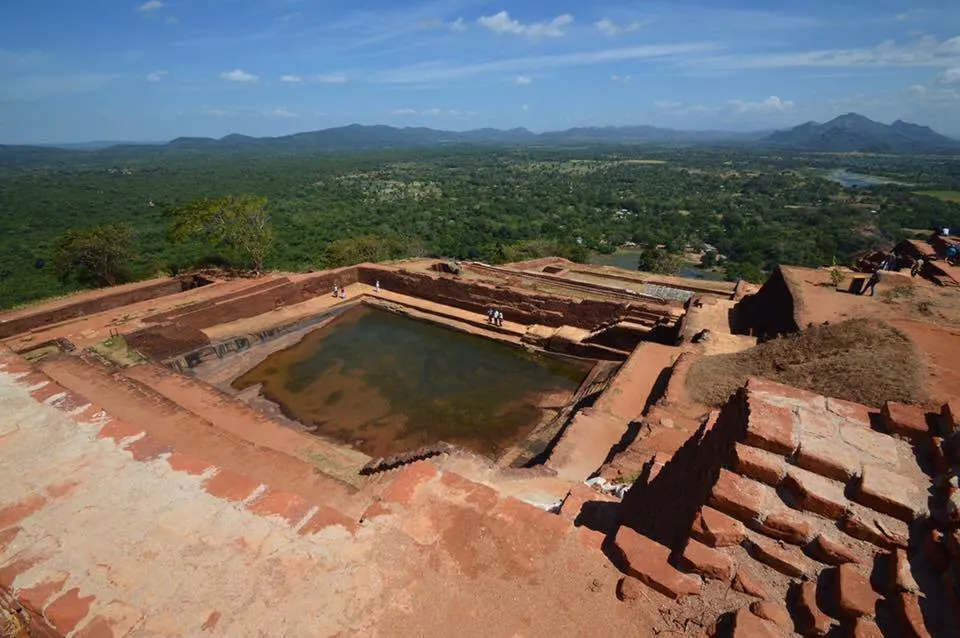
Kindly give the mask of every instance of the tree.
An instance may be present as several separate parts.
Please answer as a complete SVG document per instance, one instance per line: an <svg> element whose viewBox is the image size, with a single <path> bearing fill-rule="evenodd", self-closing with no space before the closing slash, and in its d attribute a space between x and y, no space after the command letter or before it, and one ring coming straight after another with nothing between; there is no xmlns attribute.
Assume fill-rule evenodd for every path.
<svg viewBox="0 0 960 638"><path fill-rule="evenodd" d="M262 273L264 261L274 242L274 234L266 208L268 199L249 195L240 195L214 199L202 198L184 207L174 210L170 234L174 240L181 241L193 237L207 237L215 246L226 246L241 255L250 262L256 274Z"/></svg>
<svg viewBox="0 0 960 638"><path fill-rule="evenodd" d="M56 243L53 260L57 275L62 282L74 281L84 285L96 287L110 286L130 280L129 266L132 258L136 232L127 224L109 224L91 228L70 231L60 237Z"/></svg>
<svg viewBox="0 0 960 638"><path fill-rule="evenodd" d="M680 255L656 248L646 248L640 253L638 261L638 270L658 274L675 274L682 267L682 259Z"/></svg>

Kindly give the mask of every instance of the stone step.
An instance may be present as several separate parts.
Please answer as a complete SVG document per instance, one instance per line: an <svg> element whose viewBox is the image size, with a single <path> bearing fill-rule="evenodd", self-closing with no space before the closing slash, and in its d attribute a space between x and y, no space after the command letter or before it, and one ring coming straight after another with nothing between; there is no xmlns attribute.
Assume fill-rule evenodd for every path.
<svg viewBox="0 0 960 638"><path fill-rule="evenodd" d="M132 435L143 431L148 436L140 453L157 456L169 448L227 470L253 477L263 483L297 495L317 504L337 504L348 501L356 488L323 473L317 465L270 448L259 446L232 433L218 428L208 421L131 378L113 372L101 365L85 361L77 357L61 356L42 361L41 371L61 386L83 397L95 397L97 405L132 431Z"/></svg>
<svg viewBox="0 0 960 638"><path fill-rule="evenodd" d="M649 587L671 598L677 599L687 595L699 594L702 584L700 578L679 571L669 563L671 550L666 547L626 526L621 526L616 534L615 543L629 575L638 579Z"/></svg>

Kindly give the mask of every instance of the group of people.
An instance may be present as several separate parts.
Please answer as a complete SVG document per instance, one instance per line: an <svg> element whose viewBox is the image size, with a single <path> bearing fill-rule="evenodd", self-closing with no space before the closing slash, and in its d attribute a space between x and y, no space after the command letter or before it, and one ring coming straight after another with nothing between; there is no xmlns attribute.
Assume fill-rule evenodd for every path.
<svg viewBox="0 0 960 638"><path fill-rule="evenodd" d="M341 288L338 284L334 284L333 289L333 297L338 298L342 300L346 300L346 293L345 288ZM381 289L379 280L376 280L375 285L375 289L376 293L380 293Z"/></svg>
<svg viewBox="0 0 960 638"><path fill-rule="evenodd" d="M874 296L876 286L880 280L879 272L884 271L898 271L902 257L892 252L885 257L877 268L873 270L870 277L861 291L861 294L865 294L869 291L870 296ZM925 263L924 257L914 258L907 255L904 259L909 261L911 278L922 274Z"/></svg>
<svg viewBox="0 0 960 638"><path fill-rule="evenodd" d="M502 312L493 308L489 308L487 313L488 317L488 323L498 326L502 326L504 317Z"/></svg>

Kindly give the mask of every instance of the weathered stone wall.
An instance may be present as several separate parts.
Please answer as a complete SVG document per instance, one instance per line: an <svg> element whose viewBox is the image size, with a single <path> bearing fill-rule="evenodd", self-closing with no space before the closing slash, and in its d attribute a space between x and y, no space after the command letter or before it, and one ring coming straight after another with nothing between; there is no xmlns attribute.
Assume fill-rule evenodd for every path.
<svg viewBox="0 0 960 638"><path fill-rule="evenodd" d="M185 308L178 312L159 315L153 319L160 321L174 320L197 329L201 329L222 323L255 316L271 311L278 307L299 303L322 294L331 294L334 285L346 286L357 282L357 268L352 267L319 273L294 281L284 278L279 285L275 284L252 294L231 295L215 299L211 302Z"/></svg>
<svg viewBox="0 0 960 638"><path fill-rule="evenodd" d="M653 477L641 476L623 498L623 523L644 535L671 549L681 548L689 536L691 527L698 511L707 501L725 460L730 458L735 441L742 435L746 418L745 394L742 390L716 417L708 419Z"/></svg>
<svg viewBox="0 0 960 638"><path fill-rule="evenodd" d="M183 289L183 284L179 278L170 278L151 285L125 289L80 301L33 313L28 313L7 321L0 320L0 338L5 338L59 322L120 307L138 302L156 298L179 292Z"/></svg>
<svg viewBox="0 0 960 638"><path fill-rule="evenodd" d="M387 290L483 314L492 306L502 311L506 320L530 324L540 324L555 327L566 325L589 329L626 314L629 308L629 303L592 300L574 300L542 294L526 293L503 287L451 278L432 276L426 273L398 272L373 266L359 266L358 270L360 282L372 285L377 281Z"/></svg>
<svg viewBox="0 0 960 638"><path fill-rule="evenodd" d="M779 335L797 332L799 328L796 318L802 300L797 298L799 291L790 287L786 274L778 266L756 294L745 297L735 306L733 322L734 332L754 336L762 340L774 338Z"/></svg>

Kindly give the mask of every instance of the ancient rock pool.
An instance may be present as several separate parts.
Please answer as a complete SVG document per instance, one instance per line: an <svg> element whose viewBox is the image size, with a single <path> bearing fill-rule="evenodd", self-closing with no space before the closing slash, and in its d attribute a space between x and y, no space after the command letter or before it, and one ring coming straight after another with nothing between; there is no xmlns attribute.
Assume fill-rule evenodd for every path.
<svg viewBox="0 0 960 638"><path fill-rule="evenodd" d="M573 394L589 370L590 364L529 352L494 341L365 306L358 306L310 333L293 346L274 353L232 382L237 391L260 383L262 396L278 404L285 415L315 429L315 433L353 446L371 456L380 457L406 452L440 441L456 444L494 458L522 439L542 420L544 406L558 407Z"/></svg>

